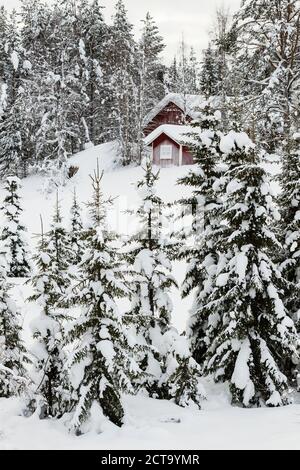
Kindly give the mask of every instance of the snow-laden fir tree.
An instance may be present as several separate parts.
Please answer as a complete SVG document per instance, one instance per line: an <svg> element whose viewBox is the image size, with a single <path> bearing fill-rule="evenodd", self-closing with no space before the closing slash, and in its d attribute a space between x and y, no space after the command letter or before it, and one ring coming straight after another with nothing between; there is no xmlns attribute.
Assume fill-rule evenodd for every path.
<svg viewBox="0 0 300 470"><path fill-rule="evenodd" d="M4 75L5 61L5 47L7 31L7 12L3 5L0 8L0 76L3 80Z"/></svg>
<svg viewBox="0 0 300 470"><path fill-rule="evenodd" d="M188 327L188 335L190 339L193 356L199 364L203 363L204 356L208 345L205 342L205 332L207 328L207 313L204 309L206 299L213 287L213 279L219 256L216 246L220 233L220 223L219 212L221 205L218 189L222 173L221 162L222 154L220 148L220 134L218 130L221 118L220 112L213 110L209 103L205 103L198 119L192 123L194 130L185 137L187 143L194 157L195 165L186 176L180 179L178 183L191 187L193 191L191 198L180 202L193 210L193 222L187 235L187 241L178 252L178 258L187 260L187 270L184 282L182 286L182 294L184 298L195 291Z"/></svg>
<svg viewBox="0 0 300 470"><path fill-rule="evenodd" d="M300 77L299 73L300 55L300 11L299 0L281 0L268 2L264 0L245 0L235 15L231 34L235 41L235 59L239 66L242 77L242 93L245 97L243 109L243 123L254 128L256 139L266 144L268 152L273 152L281 148L284 140L290 138L295 131L295 123L298 119ZM234 69L231 74L236 74Z"/></svg>
<svg viewBox="0 0 300 470"><path fill-rule="evenodd" d="M13 103L9 105L9 88L4 84L2 99L4 99L4 109L2 115L2 120L0 117L0 174L2 178L10 175L14 175L24 179L28 174L28 165L33 163L34 150L32 125L33 115L27 116L28 110L28 103L26 93L27 92L21 85L18 89Z"/></svg>
<svg viewBox="0 0 300 470"><path fill-rule="evenodd" d="M77 199L76 191L74 188L73 199L71 209L71 224L69 237L70 239L70 244L71 256L70 263L77 265L79 264L82 258L84 248L82 239L83 233L83 226L81 214L81 209Z"/></svg>
<svg viewBox="0 0 300 470"><path fill-rule="evenodd" d="M139 231L131 238L129 246L126 250L126 256L130 266L129 274L132 293L132 306L126 317L130 328L134 328L139 348L137 352L137 356L141 369L147 374L138 378L141 388L145 388L151 396L168 399L173 399L178 404L184 406L193 403L199 406L204 393L199 381L200 377L198 366L190 356L186 338L180 336L176 330L171 327L171 316L173 307L170 295L173 287L177 287L176 282L172 274L170 255L174 247L164 239L161 226L164 206L163 202L157 194L156 185L158 178L158 173L154 174L150 161L146 165L144 178L138 182L137 187L141 200L141 204L137 212L139 220Z"/></svg>
<svg viewBox="0 0 300 470"><path fill-rule="evenodd" d="M180 42L179 53L174 59L166 74L165 81L166 87L169 92L181 94L184 101L187 94L199 94L199 75L197 58L193 47L189 48L188 47L183 37Z"/></svg>
<svg viewBox="0 0 300 470"><path fill-rule="evenodd" d="M82 274L81 280L75 288L73 302L82 306L81 313L70 330L68 341L75 344L71 362L71 379L76 397L74 402L75 408L70 428L77 433L84 432L85 424L91 416L91 410L95 405L110 421L119 426L123 425L124 411L120 394L125 391L132 392L131 378L138 372L138 368L132 357L122 322L122 318L116 303L117 298L126 296L128 292L124 282L120 260L118 253L116 236L108 230L106 223L106 209L109 202L104 200L101 190L101 176L98 167L92 179L93 189L93 197L89 204L91 226L84 233L85 250L80 267Z"/></svg>
<svg viewBox="0 0 300 470"><path fill-rule="evenodd" d="M211 43L209 43L208 48L204 50L203 56L200 74L200 88L201 92L205 95L207 99L213 96L217 96L219 94L221 86L221 70L220 59L218 55L213 47Z"/></svg>
<svg viewBox="0 0 300 470"><path fill-rule="evenodd" d="M4 217L0 239L1 241L1 252L5 256L8 266L8 277L25 277L29 275L32 268L30 258L30 254L28 245L26 229L20 220L22 213L21 199L20 195L21 181L16 177L7 177L5 185L5 195L2 210Z"/></svg>
<svg viewBox="0 0 300 470"><path fill-rule="evenodd" d="M188 60L187 79L188 84L189 82L189 90L190 94L199 94L200 89L199 84L199 65L195 50L193 46L190 49Z"/></svg>
<svg viewBox="0 0 300 470"><path fill-rule="evenodd" d="M215 16L214 25L212 33L212 41L217 69L218 69L218 91L217 95L219 100L219 108L222 113L222 126L223 132L231 129L228 127L227 114L228 111L227 106L228 100L230 100L233 94L230 86L231 82L234 78L234 73L229 79L228 75L233 66L233 58L229 56L229 51L232 44L232 38L230 32L232 21L230 10L227 6L222 5L216 9Z"/></svg>
<svg viewBox="0 0 300 470"><path fill-rule="evenodd" d="M2 255L0 258L0 397L8 397L19 394L26 389L27 382L26 377L25 363L29 362L27 353L20 337L21 333L20 314L15 303L9 293L10 286L7 280L7 267L5 259Z"/></svg>
<svg viewBox="0 0 300 470"><path fill-rule="evenodd" d="M51 190L53 186L64 185L68 176L68 156L80 149L80 123L85 103L85 96L81 93L80 78L81 69L80 54L78 46L80 37L75 36L75 30L77 23L74 5L70 0L57 0L50 9L50 15L48 8L43 9L43 16L40 10L33 9L32 15L26 15L26 7L23 16L26 21L26 33L33 31L43 31L45 35L36 34L31 47L36 48L39 44L44 52L37 62L34 59L34 66L37 67L36 80L38 87L31 80L33 102L39 115L39 126L36 133L36 149L39 171L43 170L49 174L46 190ZM34 56L34 50L30 48L30 57ZM31 20L33 25L28 24Z"/></svg>
<svg viewBox="0 0 300 470"><path fill-rule="evenodd" d="M288 152L284 154L282 162L282 171L280 175L280 180L282 191L279 197L279 203L281 214L281 218L279 226L283 248L281 259L281 271L288 284L288 288L285 293L284 303L289 313L299 328L300 316L299 284L300 276L300 174L300 133L294 135L293 144Z"/></svg>
<svg viewBox="0 0 300 470"><path fill-rule="evenodd" d="M0 156L0 173L2 178L10 174L19 175L21 164L23 158L21 130L22 126L22 122L20 120L20 115L17 111L17 106L11 106L4 114L2 121L0 124L0 143L1 147Z"/></svg>
<svg viewBox="0 0 300 470"><path fill-rule="evenodd" d="M177 330L169 325L167 331L162 335L161 340L160 349L162 356L163 363L162 370L162 375L159 381L159 397L171 400L181 407L194 407L201 408L201 402L205 399L206 395L205 389L201 382L201 369L194 359L192 358L188 339L184 334L180 335Z"/></svg>
<svg viewBox="0 0 300 470"><path fill-rule="evenodd" d="M229 166L226 176L226 191L227 195L223 214L224 234L219 242L226 257L217 266L215 287L208 297L205 309L208 314L206 335L209 344L205 364L205 373L213 375L216 381L229 381L233 402L247 407L264 403L269 406L278 406L288 403L287 392L288 381L283 369L284 361L297 353L296 349L298 340L294 324L287 312L282 300L286 284L272 258L281 247L270 225L280 216L274 204L269 179L261 164L261 155L246 134L232 132L221 140L221 146L226 152L226 160Z"/></svg>
<svg viewBox="0 0 300 470"><path fill-rule="evenodd" d="M177 58L175 55L170 66L167 70L164 79L164 81L167 92L175 92L177 91L178 73L178 67Z"/></svg>
<svg viewBox="0 0 300 470"><path fill-rule="evenodd" d="M100 62L104 56L106 26L104 24L101 7L97 1L89 2L77 1L75 6L73 0L58 0L57 5L58 17L60 23L54 38L57 42L57 48L62 54L57 64L57 69L60 76L60 101L62 105L60 112L65 113L64 120L58 123L64 130L65 147L68 152L73 153L91 143L97 134L101 137L102 129L98 118L104 118L103 110L106 96L104 94L102 71L100 67ZM95 125L97 119L101 127L97 129Z"/></svg>
<svg viewBox="0 0 300 470"><path fill-rule="evenodd" d="M162 296L162 287L166 292L173 286L177 285L170 272L170 261L167 256L163 255L162 250L158 253L159 236L162 201L157 195L155 185L158 175L152 172L151 164L147 162L144 178L136 184L142 202L137 212L139 220L139 231L132 236L125 248L125 257L130 267L129 273L131 292L131 307L126 316L126 321L138 340L137 356L141 369L145 372L145 376L137 378L153 397L158 394L158 383L162 374L162 357L158 345L161 341L162 334L167 331L170 320L170 313L172 306L168 293Z"/></svg>
<svg viewBox="0 0 300 470"><path fill-rule="evenodd" d="M79 82L80 92L84 102L82 121L86 122L87 130L85 133L85 142L91 142L95 144L102 143L107 131L106 126L107 113L106 102L109 102L109 81L105 73L107 66L107 57L106 44L108 33L108 28L104 21L101 3L99 0L93 0L88 2L85 0L79 0L77 10L76 19L79 23L75 28L75 34L77 37L80 59L81 69Z"/></svg>
<svg viewBox="0 0 300 470"><path fill-rule="evenodd" d="M2 178L9 175L16 175L21 176L21 171L23 160L23 149L24 117L21 111L21 105L23 92L21 86L22 69L21 62L22 53L20 46L19 26L16 12L14 9L6 19L5 30L5 38L3 46L3 55L1 58L2 65L1 88L4 86L5 94L5 105L2 109L0 124L0 174Z"/></svg>
<svg viewBox="0 0 300 470"><path fill-rule="evenodd" d="M14 11L7 17L6 28L6 35L4 43L2 86L5 90L5 104L0 122L0 172L2 176L15 175L21 177L25 177L28 173L29 165L32 164L35 157L35 142L37 129L32 126L39 114L37 103L35 100L37 93L34 94L29 84L35 83L37 79L36 70L34 80L32 74L32 66L27 57L27 52L22 43L22 38L19 15L16 11Z"/></svg>
<svg viewBox="0 0 300 470"><path fill-rule="evenodd" d="M21 78L19 65L21 64L22 50L20 46L20 41L19 20L17 11L14 9L8 14L4 14L2 18L5 36L3 35L4 42L2 51L3 55L1 58L3 69L2 68L3 73L2 77L3 81L7 86L8 92L8 105L10 106L14 103L20 83L20 78Z"/></svg>
<svg viewBox="0 0 300 470"><path fill-rule="evenodd" d="M107 111L110 119L110 139L117 139L119 146L119 150L122 164L126 165L131 162L134 156L132 146L136 141L137 94L134 79L134 74L138 72L135 67L135 45L133 33L133 26L128 22L127 13L123 0L118 0L115 6L115 12L113 18L113 24L110 30L110 36L107 45L107 51L109 51L109 69L111 98L110 109Z"/></svg>
<svg viewBox="0 0 300 470"><path fill-rule="evenodd" d="M86 96L81 91L84 81L81 76L82 66L78 45L80 37L79 32L75 33L78 23L73 2L61 0L50 5L42 0L23 0L21 8L22 25L21 30L22 47L26 58L26 64L30 69L22 83L24 94L25 108L27 112L25 129L30 128L23 147L25 153L26 161L30 160L34 171L45 173L50 177L44 187L48 191L60 184L64 184L68 175L67 156L74 152L80 150L80 132L79 128L84 107L86 103Z"/></svg>
<svg viewBox="0 0 300 470"><path fill-rule="evenodd" d="M32 296L28 300L35 303L38 307L39 311L35 318L30 325L34 341L31 350L33 358L33 377L36 387L36 398L41 418L50 417L58 417L70 409L70 389L68 383L68 378L66 368L67 358L63 348L65 340L64 326L63 324L66 319L64 312L57 307L57 300L61 298L60 274L57 274L55 267L54 253L49 249L42 227L42 232L35 258L37 269L30 281L34 291Z"/></svg>
<svg viewBox="0 0 300 470"><path fill-rule="evenodd" d="M142 36L139 42L137 51L138 73L138 86L137 109L138 112L137 125L138 160L140 163L144 145L143 138L143 130L144 118L163 97L165 93L163 81L164 68L160 59L160 55L164 48L163 40L159 33L158 29L152 17L148 12L144 21L143 19L143 25Z"/></svg>
<svg viewBox="0 0 300 470"><path fill-rule="evenodd" d="M65 306L65 296L67 288L70 286L72 280L72 276L69 270L73 255L71 243L67 229L64 227L61 213L61 209L58 194L57 192L56 200L52 222L50 226L50 230L46 233L45 238L47 245L47 251L51 258L51 268L53 275L57 280L58 289L57 294L53 293L56 298L56 302L61 306Z"/></svg>
<svg viewBox="0 0 300 470"><path fill-rule="evenodd" d="M50 52L52 43L51 38L53 31L51 23L51 13L49 5L42 0L22 0L18 14L20 21L20 48L22 52L19 62L19 69L22 73L20 91L14 107L14 115L11 120L17 119L18 123L17 129L21 135L23 165L18 169L20 177L26 176L31 171L41 171L42 167L42 161L49 156L48 149L46 152L46 140L43 130L48 124L47 119L48 115L45 109L46 98L45 94L48 87L45 83L47 73L51 67L50 60Z"/></svg>

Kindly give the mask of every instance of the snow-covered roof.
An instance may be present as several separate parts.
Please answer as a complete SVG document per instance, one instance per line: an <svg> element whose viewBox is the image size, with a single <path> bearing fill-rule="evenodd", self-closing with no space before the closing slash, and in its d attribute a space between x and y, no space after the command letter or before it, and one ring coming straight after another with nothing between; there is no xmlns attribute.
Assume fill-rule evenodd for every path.
<svg viewBox="0 0 300 470"><path fill-rule="evenodd" d="M197 113L196 109L205 101L205 97L200 95L194 95L186 94L188 95L174 93L170 93L163 98L146 116L144 120L144 127L151 122L159 112L163 110L169 103L173 103L179 107L184 113L194 119L197 117Z"/></svg>
<svg viewBox="0 0 300 470"><path fill-rule="evenodd" d="M151 145L153 141L157 139L160 135L164 134L179 144L180 144L184 141L187 142L188 138L185 134L196 131L190 126L185 125L181 125L163 124L150 133L144 140L146 145Z"/></svg>

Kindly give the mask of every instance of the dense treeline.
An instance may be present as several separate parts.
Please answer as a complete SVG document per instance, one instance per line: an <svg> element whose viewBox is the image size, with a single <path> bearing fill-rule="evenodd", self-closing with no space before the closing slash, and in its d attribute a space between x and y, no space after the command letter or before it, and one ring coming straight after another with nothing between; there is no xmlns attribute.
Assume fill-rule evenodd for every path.
<svg viewBox="0 0 300 470"><path fill-rule="evenodd" d="M117 1L111 26L105 23L101 6L98 0L86 1L58 0L50 4L41 0L23 0L21 11L8 14L2 6L0 12L0 67L1 103L0 152L1 174L18 174L21 178L34 169L40 171L52 163L58 169L65 171L66 162L69 155L82 149L90 143L96 144L116 139L119 144L122 164L139 160L138 144L141 139L142 118L165 93L163 82L164 68L159 57L164 45L154 21L148 13L141 25L141 37L135 41L133 34L133 26L129 23L123 1Z"/></svg>
<svg viewBox="0 0 300 470"><path fill-rule="evenodd" d="M245 1L233 18L224 8L218 11L208 47L200 58L182 39L178 54L167 68L162 62L163 40L150 14L142 21L140 37L136 40L122 0L117 1L111 25L105 22L101 5L98 0L84 1L58 0L50 4L37 0L23 0L21 10L9 13L0 7L0 168L2 176L15 173L22 177L33 171L47 171L50 167L53 180L65 182L68 156L89 145L114 140L118 141L120 161L125 165L131 162L140 162L143 149L143 120L149 111L168 92L218 97L224 128L228 130L233 126L247 131L255 142L261 142L271 154L289 144L290 138L297 129L299 120L299 6L296 0L283 0L273 3Z"/></svg>

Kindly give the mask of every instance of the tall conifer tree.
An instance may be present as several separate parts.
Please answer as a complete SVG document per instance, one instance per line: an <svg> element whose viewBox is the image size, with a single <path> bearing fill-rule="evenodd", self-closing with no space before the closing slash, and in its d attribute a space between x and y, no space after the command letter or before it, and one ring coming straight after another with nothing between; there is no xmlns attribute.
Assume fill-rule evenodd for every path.
<svg viewBox="0 0 300 470"><path fill-rule="evenodd" d="M222 219L224 233L219 243L225 256L217 266L215 287L208 297L205 309L208 314L206 336L209 346L204 367L207 374L213 374L216 381L229 381L233 402L246 406L266 404L270 406L279 406L288 403L287 391L288 385L287 378L284 374L284 361L297 353L298 340L295 327L283 304L282 293L285 289L285 282L272 258L280 247L270 223L278 218L278 212L274 205L268 177L261 165L259 152L245 134L232 132L221 141L221 147L226 148L226 161L229 167L226 177L226 190L227 196Z"/></svg>
<svg viewBox="0 0 300 470"><path fill-rule="evenodd" d="M187 175L179 180L180 184L187 185L194 190L191 198L182 202L190 207L193 213L193 221L190 231L187 235L188 241L179 252L179 259L186 259L188 263L186 276L182 288L182 295L185 297L195 290L195 296L189 319L188 332L191 341L191 345L194 358L201 364L203 361L207 346L204 339L207 326L207 317L203 307L210 292L213 287L213 276L220 256L216 247L220 231L220 223L219 212L222 202L218 193L218 186L221 175L221 163L222 153L220 149L220 134L218 130L220 123L221 116L218 111L214 111L210 105L206 102L199 117L193 124L194 130L186 137L187 143L193 154L196 165Z"/></svg>
<svg viewBox="0 0 300 470"><path fill-rule="evenodd" d="M32 268L26 230L20 219L23 209L21 205L21 198L19 193L21 186L20 180L16 177L8 177L6 180L6 193L2 209L4 216L4 221L1 234L1 250L5 257L8 265L8 276L13 277L24 277L28 276Z"/></svg>
<svg viewBox="0 0 300 470"><path fill-rule="evenodd" d="M37 271L32 277L30 281L34 291L28 301L36 303L39 308L39 312L30 325L34 341L31 350L33 357L33 376L36 386L36 395L41 418L49 417L60 417L64 412L69 411L71 406L70 389L66 368L67 361L67 357L63 348L65 340L64 325L66 318L65 313L57 307L58 300L62 297L60 273L56 273L56 265L53 251L50 250L42 228L42 232L38 246L38 251L35 259L37 267Z"/></svg>
<svg viewBox="0 0 300 470"><path fill-rule="evenodd" d="M26 386L26 376L25 363L29 361L24 345L21 339L20 313L9 293L10 285L7 279L7 268L5 260L1 255L0 264L0 397L7 398L22 392Z"/></svg>
<svg viewBox="0 0 300 470"><path fill-rule="evenodd" d="M74 351L71 367L71 377L76 398L74 403L75 407L71 427L77 434L83 431L85 423L90 418L92 405L97 402L103 414L115 424L121 426L124 419L124 412L121 396L122 391L133 391L131 381L132 377L137 373L138 368L131 356L121 317L115 299L127 295L127 289L124 283L119 257L116 248L116 237L106 226L106 212L107 202L104 201L100 186L102 177L98 168L92 178L93 188L93 197L89 205L91 221L91 226L86 232L84 240L86 248L80 267L82 272L82 279L76 289L73 300L82 306L82 313L74 323L69 335L69 342L80 340ZM82 371L78 376L78 367Z"/></svg>
<svg viewBox="0 0 300 470"><path fill-rule="evenodd" d="M191 357L186 338L180 336L176 330L171 325L171 317L173 307L170 294L172 288L177 287L176 281L172 275L171 255L174 250L173 244L163 237L162 224L164 213L164 204L157 194L156 185L159 176L153 172L151 163L147 162L143 179L138 182L137 188L141 198L141 204L138 210L139 224L139 231L132 237L130 245L126 251L128 260L131 266L130 271L130 285L132 289L132 306L126 317L129 324L134 327L139 347L137 351L137 356L141 369L145 372L145 376L139 376L140 385L146 389L151 396L168 399L172 399L181 406L187 406L192 403L200 407L200 402L204 395L204 391L200 383L200 374L198 366Z"/></svg>

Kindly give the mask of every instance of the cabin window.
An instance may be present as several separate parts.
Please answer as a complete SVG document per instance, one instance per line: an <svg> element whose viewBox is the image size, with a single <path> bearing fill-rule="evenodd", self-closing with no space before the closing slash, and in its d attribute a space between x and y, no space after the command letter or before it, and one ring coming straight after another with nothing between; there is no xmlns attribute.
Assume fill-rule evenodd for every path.
<svg viewBox="0 0 300 470"><path fill-rule="evenodd" d="M172 145L161 145L160 148L160 159L163 160L171 160L172 158Z"/></svg>

